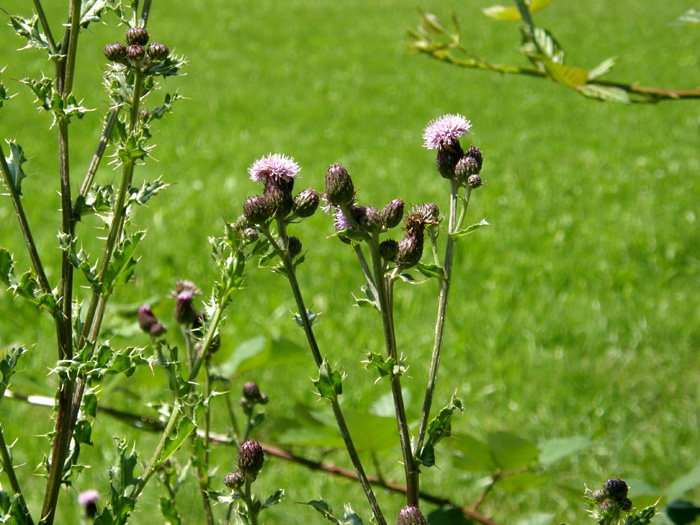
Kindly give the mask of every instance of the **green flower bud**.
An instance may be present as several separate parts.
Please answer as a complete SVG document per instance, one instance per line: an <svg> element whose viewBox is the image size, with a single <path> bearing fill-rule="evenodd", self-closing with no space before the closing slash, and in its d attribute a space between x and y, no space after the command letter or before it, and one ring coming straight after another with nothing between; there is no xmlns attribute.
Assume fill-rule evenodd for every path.
<svg viewBox="0 0 700 525"><path fill-rule="evenodd" d="M402 268L406 269L415 266L421 259L423 251L423 242L424 232L422 228L419 228L419 231L407 231L406 236L398 243L398 247L396 259L397 264Z"/></svg>
<svg viewBox="0 0 700 525"><path fill-rule="evenodd" d="M278 219L284 219L291 212L294 203L291 194L291 190L287 190L280 185L268 185L265 191L264 196L271 204L274 210L274 216Z"/></svg>
<svg viewBox="0 0 700 525"><path fill-rule="evenodd" d="M352 216L358 223L360 230L371 233L378 233L382 230L383 222L382 216L378 209L373 207L355 206L349 209Z"/></svg>
<svg viewBox="0 0 700 525"><path fill-rule="evenodd" d="M325 192L326 198L332 205L337 206L345 205L352 201L354 197L354 186L352 180L347 171L341 164L335 164L328 168L325 179Z"/></svg>
<svg viewBox="0 0 700 525"><path fill-rule="evenodd" d="M626 497L623 497L618 503L619 506L621 510L625 512L629 512L631 511L633 507L633 503L630 498Z"/></svg>
<svg viewBox="0 0 700 525"><path fill-rule="evenodd" d="M394 261L398 253L398 244L396 240L389 239L380 243L379 249L381 257L388 261Z"/></svg>
<svg viewBox="0 0 700 525"><path fill-rule="evenodd" d="M246 382L242 388L242 392L243 396L247 401L254 402L258 401L260 397L260 391L257 383L253 382Z"/></svg>
<svg viewBox="0 0 700 525"><path fill-rule="evenodd" d="M483 182L479 174L475 174L468 177L467 183L468 187L472 189L475 189L482 186Z"/></svg>
<svg viewBox="0 0 700 525"><path fill-rule="evenodd" d="M301 252L302 248L302 243L298 238L293 236L288 236L288 249L290 258L293 259L298 256Z"/></svg>
<svg viewBox="0 0 700 525"><path fill-rule="evenodd" d="M244 485L245 481L245 476L241 471L237 471L226 474L224 478L224 485L229 488L233 490L239 489Z"/></svg>

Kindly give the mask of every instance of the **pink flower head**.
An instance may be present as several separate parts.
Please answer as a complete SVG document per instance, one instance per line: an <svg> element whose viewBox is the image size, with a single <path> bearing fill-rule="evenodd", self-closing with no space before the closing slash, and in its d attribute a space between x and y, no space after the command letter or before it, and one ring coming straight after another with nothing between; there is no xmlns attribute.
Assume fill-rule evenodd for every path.
<svg viewBox="0 0 700 525"><path fill-rule="evenodd" d="M300 168L293 158L280 154L269 154L268 156L258 159L249 167L248 171L253 181L260 183L266 183L269 179L275 186L280 182L292 182L298 175Z"/></svg>
<svg viewBox="0 0 700 525"><path fill-rule="evenodd" d="M461 115L456 115L448 114L433 120L429 124L425 129L423 135L424 143L424 147L428 149L437 149L457 142L460 137L466 134L470 133L471 123L466 118Z"/></svg>
<svg viewBox="0 0 700 525"><path fill-rule="evenodd" d="M78 496L78 501L80 505L85 506L89 504L93 504L98 501L100 497L99 493L95 490L91 489L80 493Z"/></svg>

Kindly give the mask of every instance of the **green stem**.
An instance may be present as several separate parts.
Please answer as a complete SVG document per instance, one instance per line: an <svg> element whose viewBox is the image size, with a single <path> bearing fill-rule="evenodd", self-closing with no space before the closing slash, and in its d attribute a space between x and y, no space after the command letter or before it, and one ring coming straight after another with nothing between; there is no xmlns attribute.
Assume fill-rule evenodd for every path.
<svg viewBox="0 0 700 525"><path fill-rule="evenodd" d="M204 456L202 460L202 464L197 467L199 482L199 488L204 511L208 525L214 525L214 519L210 500L208 494L209 485L208 466L208 457L210 442L210 436L209 438L211 420L210 407L207 407L205 414L204 427ZM205 360L205 394L207 399L211 394L211 377L209 367L209 362ZM192 442L194 446L197 436L192 434ZM191 416L194 421L194 406Z"/></svg>
<svg viewBox="0 0 700 525"><path fill-rule="evenodd" d="M246 475L246 479L244 487L244 491L241 495L248 509L248 516L252 525L258 525L258 519L259 509L256 509L254 502L251 495L251 490L252 482Z"/></svg>
<svg viewBox="0 0 700 525"><path fill-rule="evenodd" d="M231 396L230 392L224 395L226 401L227 409L230 421L231 421L231 430L233 437L234 442L237 448L239 447L240 437L240 432L233 405L231 401Z"/></svg>
<svg viewBox="0 0 700 525"><path fill-rule="evenodd" d="M34 6L36 11L43 30L48 43L49 50L52 55L58 55L58 50L56 44L47 19L40 0L33 0Z"/></svg>
<svg viewBox="0 0 700 525"><path fill-rule="evenodd" d="M13 493L17 496L25 518L28 524L31 525L34 523L25 500L15 473L10 453L4 438L2 427L0 424L0 460L2 464L4 472L7 474Z"/></svg>
<svg viewBox="0 0 700 525"><path fill-rule="evenodd" d="M391 388L394 404L404 466L407 489L407 505L419 507L419 472L416 467L411 448L410 432L407 421L404 402L401 387L400 376L392 372L390 380ZM377 285L379 303L387 355L398 363L399 359L396 343L392 306L393 300L393 281L388 281L385 276L379 251L378 233L371 239L369 243L375 281Z"/></svg>
<svg viewBox="0 0 700 525"><path fill-rule="evenodd" d="M380 508L363 467L351 436L341 408L337 398L330 400L333 412L347 451L354 468L376 520L379 525L386 525L386 521ZM302 323L316 366L320 369L323 363L323 359L320 352L296 276L296 270L287 250L281 250L280 256L287 275ZM283 246L287 246L286 227L284 221L278 221L278 230ZM271 235L267 226L262 228L264 234L273 245L280 249L279 245Z"/></svg>
<svg viewBox="0 0 700 525"><path fill-rule="evenodd" d="M467 195L461 210L459 219L457 219L457 206L459 185L455 180L451 180L450 203L450 209L448 223L448 233L445 251L443 270L445 277L440 282L440 287L438 299L438 308L433 347L425 397L419 425L415 452L418 457L420 456L427 428L437 380L446 321L446 315L452 276L455 242L451 235L457 231L463 222L468 204L471 191L467 189Z"/></svg>

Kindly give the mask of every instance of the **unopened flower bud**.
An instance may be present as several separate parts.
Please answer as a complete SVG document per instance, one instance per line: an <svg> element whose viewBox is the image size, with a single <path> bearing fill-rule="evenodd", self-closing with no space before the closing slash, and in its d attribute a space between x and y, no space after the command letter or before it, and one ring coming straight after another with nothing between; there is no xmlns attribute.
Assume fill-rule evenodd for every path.
<svg viewBox="0 0 700 525"><path fill-rule="evenodd" d="M475 189L482 186L483 182L479 174L475 174L473 175L472 175L468 178L467 183L468 187L472 189Z"/></svg>
<svg viewBox="0 0 700 525"><path fill-rule="evenodd" d="M603 490L605 491L607 497L617 502L628 496L628 487L626 483L622 480L617 478L611 478L606 481L603 486Z"/></svg>
<svg viewBox="0 0 700 525"><path fill-rule="evenodd" d="M309 188L301 192L295 196L294 201L293 212L299 217L303 218L312 216L318 208L320 200L319 194L313 189Z"/></svg>
<svg viewBox="0 0 700 525"><path fill-rule="evenodd" d="M127 49L127 56L133 60L140 60L144 58L145 52L144 48L141 45L136 44L130 45Z"/></svg>
<svg viewBox="0 0 700 525"><path fill-rule="evenodd" d="M250 440L241 444L239 451L238 450L237 463L239 468L246 476L250 476L253 480L262 468L264 461L264 453L260 443Z"/></svg>
<svg viewBox="0 0 700 525"><path fill-rule="evenodd" d="M264 197L255 195L245 200L243 207L243 212L247 220L248 220L254 224L264 225L274 214L275 210L270 200Z"/></svg>
<svg viewBox="0 0 700 525"><path fill-rule="evenodd" d="M465 154L465 156L470 157L476 160L477 166L477 174L481 171L483 164L483 159L482 154L479 148L472 145Z"/></svg>
<svg viewBox="0 0 700 525"><path fill-rule="evenodd" d="M354 194L354 186L351 178L346 169L340 164L330 165L327 171L325 179L325 194L327 199L332 205L337 206L345 205L352 201Z"/></svg>
<svg viewBox="0 0 700 525"><path fill-rule="evenodd" d="M268 403L269 402L269 398L265 393L261 393L259 403L264 405Z"/></svg>
<svg viewBox="0 0 700 525"><path fill-rule="evenodd" d="M388 261L395 261L398 251L398 242L392 239L388 239L380 243L379 250L381 257Z"/></svg>
<svg viewBox="0 0 700 525"><path fill-rule="evenodd" d="M630 498L626 497L625 497L618 501L618 505L622 511L626 512L630 512L631 511L633 507L633 503Z"/></svg>
<svg viewBox="0 0 700 525"><path fill-rule="evenodd" d="M252 228L248 228L242 231L242 237L246 242L251 243L257 241L259 237L259 235L256 229Z"/></svg>
<svg viewBox="0 0 700 525"><path fill-rule="evenodd" d="M417 507L413 506L404 506L399 512L397 520L397 525L427 525L428 522L421 512Z"/></svg>
<svg viewBox="0 0 700 525"><path fill-rule="evenodd" d="M294 203L291 194L291 190L288 190L283 187L287 185L286 181L282 181L279 185L270 184L265 191L263 198L268 200L274 211L274 216L279 219L283 219L291 212Z"/></svg>
<svg viewBox="0 0 700 525"><path fill-rule="evenodd" d="M126 33L126 42L130 45L137 45L144 46L148 43L149 37L148 31L144 28L137 27L128 29Z"/></svg>
<svg viewBox="0 0 700 525"><path fill-rule="evenodd" d="M164 60L168 57L169 53L169 49L166 45L153 42L148 47L148 54L150 58L156 61L160 61Z"/></svg>
<svg viewBox="0 0 700 525"><path fill-rule="evenodd" d="M602 489L598 489L600 490L596 490L591 493L591 499L593 499L596 503L600 503L606 499L606 494L604 490Z"/></svg>
<svg viewBox="0 0 700 525"><path fill-rule="evenodd" d="M464 183L470 176L474 175L478 175L478 165L477 160L472 157L465 156L460 159L455 168L455 176L459 182Z"/></svg>
<svg viewBox="0 0 700 525"><path fill-rule="evenodd" d="M455 178L455 169L459 161L463 156L463 152L458 142L453 145L453 149L449 150L443 147L438 148L438 151L436 159L436 168L443 178L450 179Z"/></svg>
<svg viewBox="0 0 700 525"><path fill-rule="evenodd" d="M361 230L370 233L378 233L381 231L383 224L382 216L378 209L373 207L356 206L349 209L353 217L357 222Z"/></svg>
<svg viewBox="0 0 700 525"><path fill-rule="evenodd" d="M140 117L143 122L147 121L149 116L149 113L147 109L142 109L139 114Z"/></svg>
<svg viewBox="0 0 700 525"><path fill-rule="evenodd" d="M193 303L193 292L190 290L184 290L177 295L177 301L174 314L176 322L183 325L191 325L197 318L197 312Z"/></svg>
<svg viewBox="0 0 700 525"><path fill-rule="evenodd" d="M125 58L127 54L127 50L125 46L121 43L112 43L105 46L104 50L104 54L107 59L111 61L118 61Z"/></svg>
<svg viewBox="0 0 700 525"><path fill-rule="evenodd" d="M163 334L167 332L167 328L163 325L159 323L155 323L150 329L149 334L154 338L158 338L162 336Z"/></svg>
<svg viewBox="0 0 700 525"><path fill-rule="evenodd" d="M241 488L245 482L245 475L239 471L227 473L224 479L224 485L229 488L233 490Z"/></svg>
<svg viewBox="0 0 700 525"><path fill-rule="evenodd" d="M251 402L257 401L260 397L260 391L258 385L254 382L246 382L243 387L242 390L243 397L247 400Z"/></svg>
<svg viewBox="0 0 700 525"><path fill-rule="evenodd" d="M150 305L143 305L140 309L139 307L137 318L139 326L144 332L149 333L153 325L155 325L158 321L151 309Z"/></svg>
<svg viewBox="0 0 700 525"><path fill-rule="evenodd" d="M405 269L415 266L421 260L423 249L423 231L415 231L417 232L408 231L405 237L398 243L398 247L396 259L398 265Z"/></svg>
<svg viewBox="0 0 700 525"><path fill-rule="evenodd" d="M400 199L393 200L385 206L381 213L385 228L390 229L395 227L402 221L405 206L404 201Z"/></svg>
<svg viewBox="0 0 700 525"><path fill-rule="evenodd" d="M302 247L302 243L298 238L293 236L288 236L288 249L290 258L293 259L301 253Z"/></svg>
<svg viewBox="0 0 700 525"><path fill-rule="evenodd" d="M251 221L244 215L242 213L232 225L233 228L239 231L242 231L255 226Z"/></svg>

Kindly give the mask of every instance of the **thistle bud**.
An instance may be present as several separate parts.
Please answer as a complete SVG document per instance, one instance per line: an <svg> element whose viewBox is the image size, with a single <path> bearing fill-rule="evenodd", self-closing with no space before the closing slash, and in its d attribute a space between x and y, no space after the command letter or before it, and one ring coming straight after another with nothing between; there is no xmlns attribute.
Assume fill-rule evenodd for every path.
<svg viewBox="0 0 700 525"><path fill-rule="evenodd" d="M469 156L465 156L460 159L455 168L455 173L457 180L461 183L466 182L468 178L473 175L478 175L478 165L477 160Z"/></svg>
<svg viewBox="0 0 700 525"><path fill-rule="evenodd" d="M145 50L141 45L136 44L130 45L127 49L127 56L131 59L137 61L143 59L145 55Z"/></svg>
<svg viewBox="0 0 700 525"><path fill-rule="evenodd" d="M455 170L459 161L463 156L463 151L457 140L452 146L452 148L448 149L444 147L439 147L436 159L436 166L437 170L443 178L450 179L455 178Z"/></svg>
<svg viewBox="0 0 700 525"><path fill-rule="evenodd" d="M330 165L327 171L325 179L325 194L327 199L332 205L337 206L345 205L353 200L354 194L354 186L352 180L347 171L341 164Z"/></svg>
<svg viewBox="0 0 700 525"><path fill-rule="evenodd" d="M274 211L274 216L279 219L284 219L292 210L294 203L291 195L291 191L283 187L287 185L284 181L282 185L269 185L265 191L263 198L268 200Z"/></svg>
<svg viewBox="0 0 700 525"><path fill-rule="evenodd" d="M628 496L628 487L626 483L622 480L617 478L611 478L606 481L603 486L605 493L608 498L617 502Z"/></svg>
<svg viewBox="0 0 700 525"><path fill-rule="evenodd" d="M144 332L149 333L151 329L158 321L151 309L150 305L146 304L139 308L137 318L139 326Z"/></svg>
<svg viewBox="0 0 700 525"><path fill-rule="evenodd" d="M149 113L147 109L142 109L139 113L141 120L146 123L149 117Z"/></svg>
<svg viewBox="0 0 700 525"><path fill-rule="evenodd" d="M618 505L621 510L625 512L629 512L631 511L633 507L633 503L630 498L626 497L625 497L618 501Z"/></svg>
<svg viewBox="0 0 700 525"><path fill-rule="evenodd" d="M600 489L592 492L590 497L597 503L601 503L602 502L606 499L606 495L604 490Z"/></svg>
<svg viewBox="0 0 700 525"><path fill-rule="evenodd" d="M150 58L156 61L160 61L164 60L168 57L169 53L169 49L166 45L153 42L148 47L148 54Z"/></svg>
<svg viewBox="0 0 700 525"><path fill-rule="evenodd" d="M264 405L268 403L269 402L269 398L265 393L261 393L259 403Z"/></svg>
<svg viewBox="0 0 700 525"><path fill-rule="evenodd" d="M385 228L390 229L395 227L402 221L405 206L404 201L400 199L396 199L388 203L381 212L383 221Z"/></svg>
<svg viewBox="0 0 700 525"><path fill-rule="evenodd" d="M167 328L163 325L159 323L155 323L150 329L149 334L155 339L156 339L160 337L165 333L167 332Z"/></svg>
<svg viewBox="0 0 700 525"><path fill-rule="evenodd" d="M414 506L404 506L399 512L397 520L397 525L427 525L428 523L426 519L418 508Z"/></svg>
<svg viewBox="0 0 700 525"><path fill-rule="evenodd" d="M469 177L467 181L467 186L472 189L475 189L482 186L483 182L479 174L474 174Z"/></svg>
<svg viewBox="0 0 700 525"><path fill-rule="evenodd" d="M301 252L302 248L302 243L298 238L293 236L288 236L288 249L290 258L293 259L298 256Z"/></svg>
<svg viewBox="0 0 700 525"><path fill-rule="evenodd" d="M309 188L296 195L294 199L293 212L299 217L303 218L312 216L316 211L319 205L320 199L319 194L313 189Z"/></svg>
<svg viewBox="0 0 700 525"><path fill-rule="evenodd" d="M421 228L418 232L408 231L406 235L398 244L396 261L399 266L405 269L415 266L421 260L423 249L423 232Z"/></svg>
<svg viewBox="0 0 700 525"><path fill-rule="evenodd" d="M475 159L477 168L477 174L481 171L483 163L483 159L482 154L479 148L472 145L466 152L465 156Z"/></svg>
<svg viewBox="0 0 700 525"><path fill-rule="evenodd" d="M104 54L107 59L111 61L117 61L121 60L125 58L127 54L127 50L125 46L121 43L112 43L105 46L104 50Z"/></svg>
<svg viewBox="0 0 700 525"><path fill-rule="evenodd" d="M174 314L175 319L178 324L187 325L192 325L197 318L197 312L193 303L193 292L190 290L182 290L177 296L177 301Z"/></svg>
<svg viewBox="0 0 700 525"><path fill-rule="evenodd" d="M380 255L382 258L388 261L395 261L398 251L398 244L396 240L389 239L380 243L379 249Z"/></svg>
<svg viewBox="0 0 700 525"><path fill-rule="evenodd" d="M371 233L377 233L381 231L383 221L381 214L375 207L354 206L349 209L352 216L359 225L360 230Z"/></svg>
<svg viewBox="0 0 700 525"><path fill-rule="evenodd" d="M254 223L251 222L246 216L242 214L237 219L232 225L233 228L239 231L243 231L249 228L254 227Z"/></svg>
<svg viewBox="0 0 700 525"><path fill-rule="evenodd" d="M239 489L244 485L245 481L245 476L241 471L237 471L226 474L224 478L224 485L229 488L233 490Z"/></svg>
<svg viewBox="0 0 700 525"><path fill-rule="evenodd" d="M148 43L149 37L148 31L144 28L137 27L128 29L126 33L126 42L130 45L137 45L144 46Z"/></svg>
<svg viewBox="0 0 700 525"><path fill-rule="evenodd" d="M243 397L250 402L256 402L260 397L260 391L258 385L254 382L246 382L243 387L242 390Z"/></svg>
<svg viewBox="0 0 700 525"><path fill-rule="evenodd" d="M248 243L252 243L258 240L259 236L259 235L256 229L252 228L248 228L244 230L243 229L242 235L241 233L243 240L244 240Z"/></svg>
<svg viewBox="0 0 700 525"><path fill-rule="evenodd" d="M245 200L243 207L243 213L247 220L254 224L263 225L272 218L275 210L270 200L264 197L255 195Z"/></svg>
<svg viewBox="0 0 700 525"><path fill-rule="evenodd" d="M250 440L241 444L237 458L237 464L240 470L247 476L254 479L262 468L264 461L264 453L260 443Z"/></svg>

